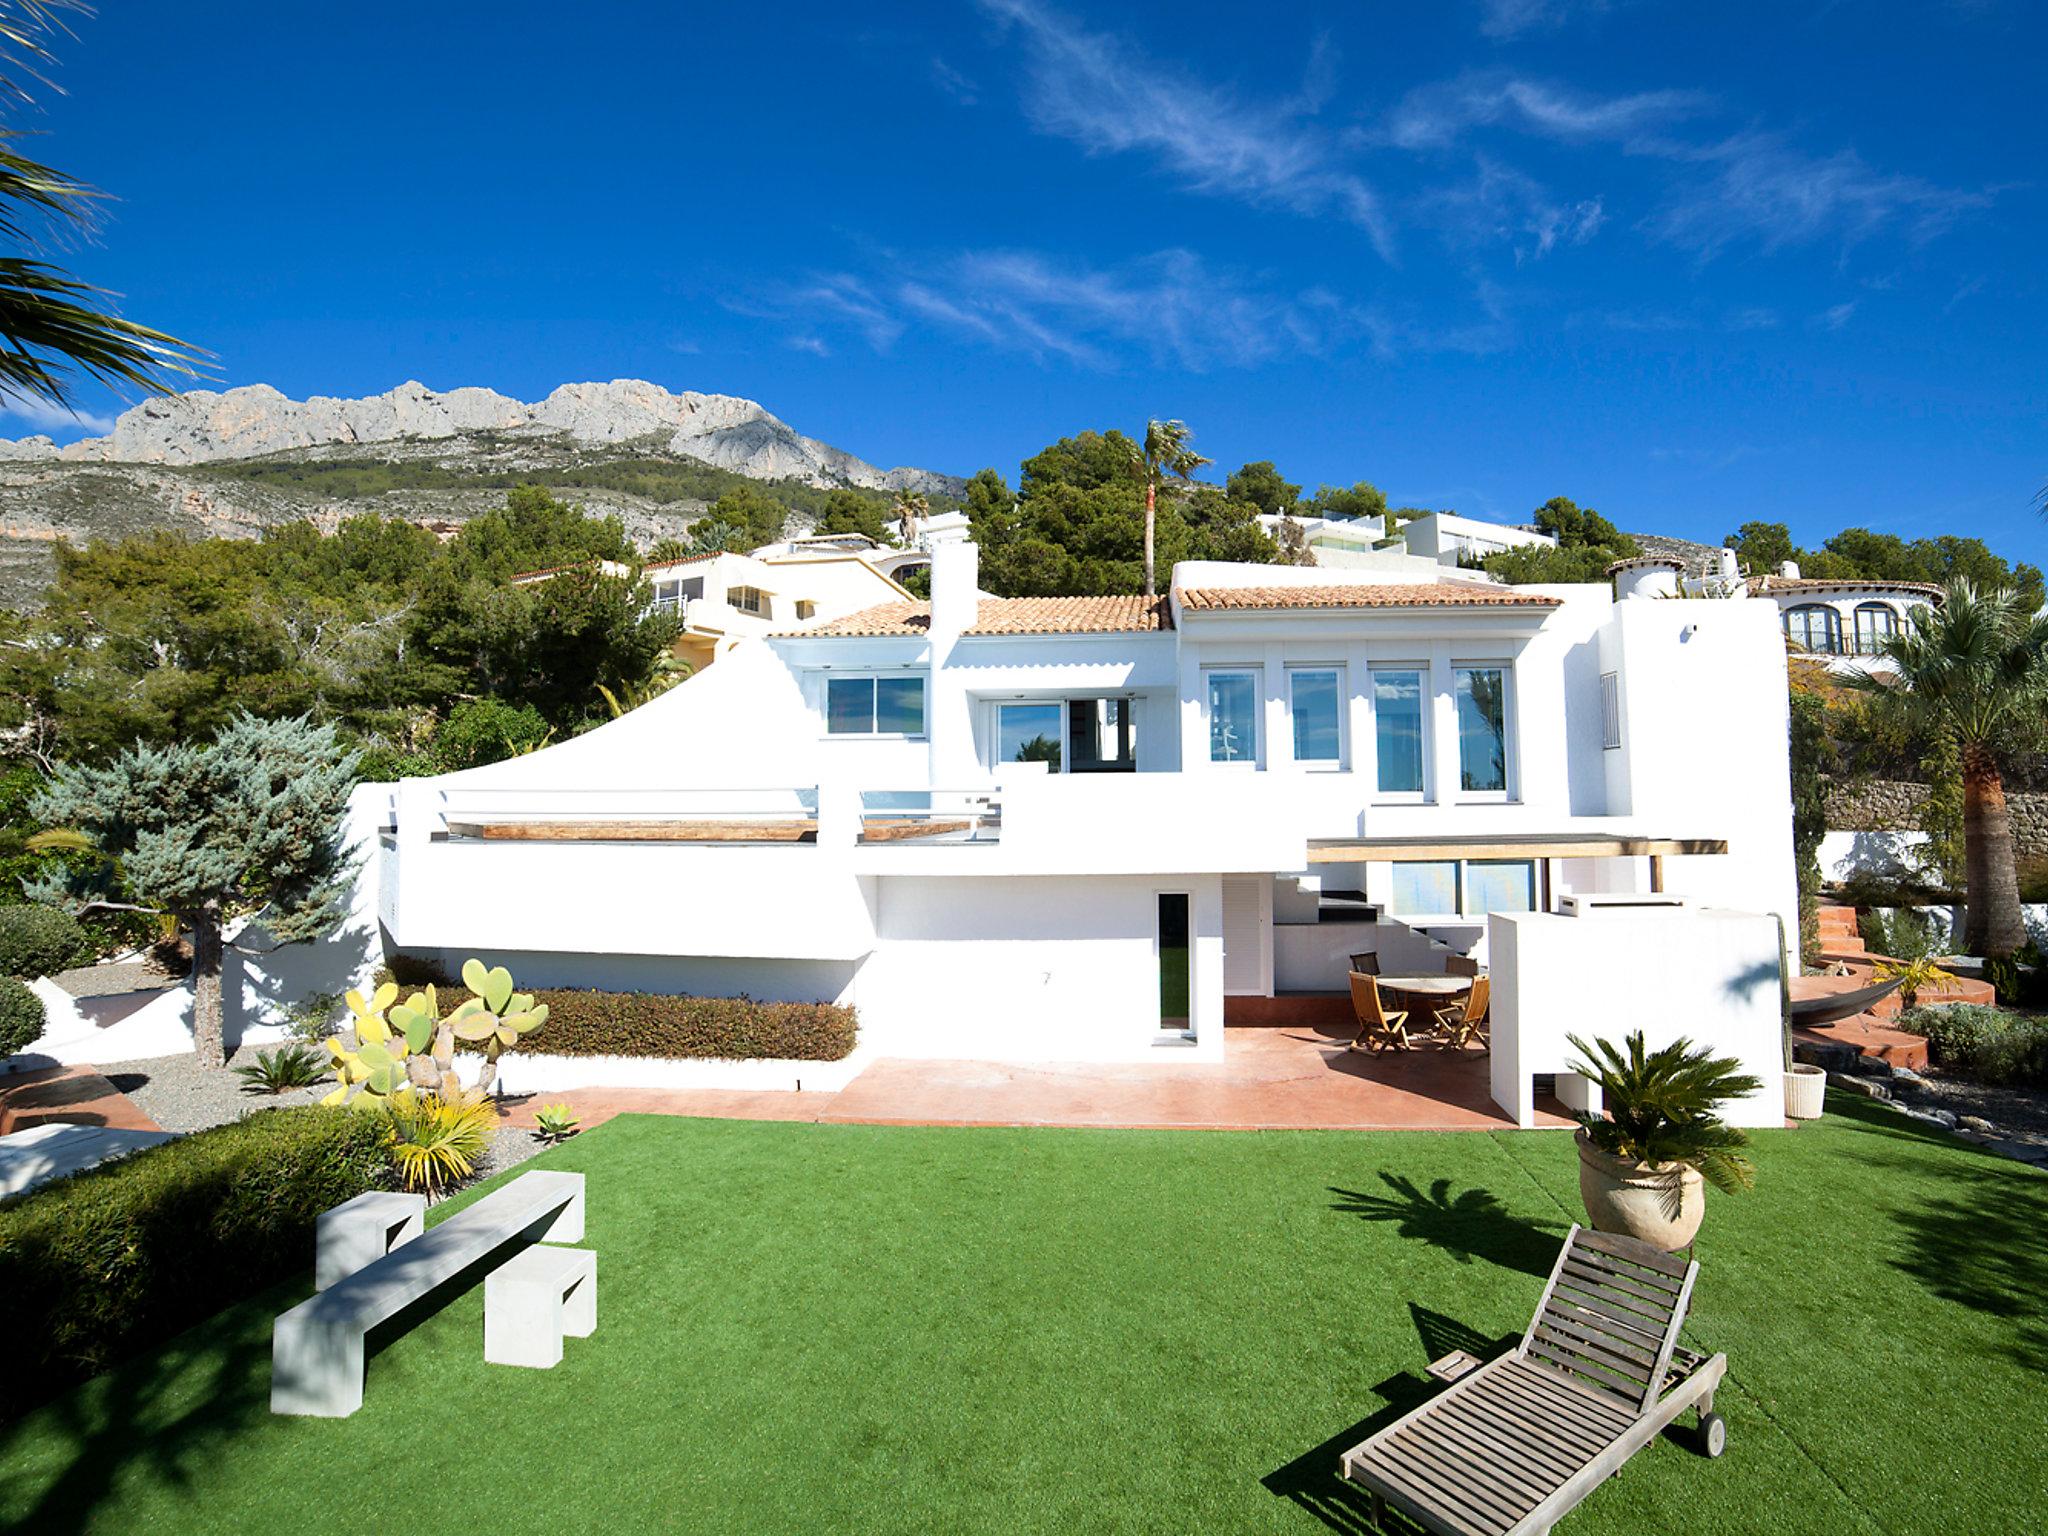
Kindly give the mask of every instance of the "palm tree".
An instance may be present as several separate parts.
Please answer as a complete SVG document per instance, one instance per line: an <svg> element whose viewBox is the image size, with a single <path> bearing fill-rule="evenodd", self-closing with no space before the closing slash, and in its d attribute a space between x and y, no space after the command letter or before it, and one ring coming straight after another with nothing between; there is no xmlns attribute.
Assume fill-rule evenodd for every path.
<svg viewBox="0 0 2048 1536"><path fill-rule="evenodd" d="M929 509L929 499L923 494L907 489L901 489L896 493L893 509L899 522L901 542L905 548L915 548L918 530Z"/></svg>
<svg viewBox="0 0 2048 1536"><path fill-rule="evenodd" d="M166 333L118 317L109 306L112 295L39 258L39 231L54 241L89 238L96 231L99 191L16 152L20 131L0 128L0 241L16 248L0 257L0 396L70 407L80 372L108 386L130 385L152 393L168 392L171 376L196 377L200 352ZM71 36L63 13L92 14L84 0L0 0L0 101L29 104L33 85L50 85L45 72L56 62L48 44L56 35Z"/></svg>
<svg viewBox="0 0 2048 1536"><path fill-rule="evenodd" d="M1875 697L1878 707L1925 733L1946 732L1954 739L1961 761L1965 850L1966 950L1993 958L2009 956L2028 940L2020 906L2012 831L2001 770L2004 753L2025 726L2037 724L2048 693L2048 618L2028 612L2015 592L2004 587L1981 592L1970 580L1952 578L1938 606L1916 608L1908 627L1885 640L1878 651L1898 668L1896 683L1881 676L1859 680Z"/></svg>
<svg viewBox="0 0 2048 1536"><path fill-rule="evenodd" d="M1145 497L1144 548L1144 595L1149 598L1156 595L1155 545L1157 495L1169 477L1189 481L1196 469L1213 462L1190 448L1191 431L1183 421L1149 420L1142 447L1132 445L1132 463L1143 477Z"/></svg>

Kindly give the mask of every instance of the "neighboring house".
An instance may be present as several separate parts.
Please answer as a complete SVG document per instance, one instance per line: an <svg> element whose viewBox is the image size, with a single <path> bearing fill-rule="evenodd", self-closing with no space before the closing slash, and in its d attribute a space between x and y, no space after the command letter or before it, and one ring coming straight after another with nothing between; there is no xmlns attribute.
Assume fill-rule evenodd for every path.
<svg viewBox="0 0 2048 1536"><path fill-rule="evenodd" d="M1796 934L1784 650L1774 613L1759 602L1644 602L1600 585L1508 588L1437 568L1430 576L1183 562L1165 596L995 599L978 592L975 546L938 547L931 603L895 600L737 648L715 668L600 729L516 760L396 786L379 874L388 944L445 962L487 952L528 982L855 1002L865 1042L884 1054L1019 1059L1215 1059L1226 1022L1284 1019L1294 992L1342 993L1351 952L1377 951L1386 970L1441 970L1447 950L1480 954L1512 915L1554 911L1568 894L1646 902L1659 891L1760 914L1766 948L1733 976L1680 946L1660 961L1671 982L1629 1004L1669 1025L1690 987L1720 1011L1738 986L1758 995L1765 1065L1777 1070L1776 914ZM1526 1116L1530 1078L1564 1063L1502 1047L1496 1033L1496 1096ZM1579 999L1590 982L1577 960L1545 982ZM1530 977L1532 935L1563 916L1510 925ZM1547 1015L1560 1043L1578 1004ZM1511 965L1496 972L1496 997L1514 997Z"/></svg>
<svg viewBox="0 0 2048 1536"><path fill-rule="evenodd" d="M1778 608L1786 641L1801 651L1826 658L1831 670L1890 673L1894 666L1878 654L1885 639L1908 628L1912 612L1939 602L1942 588L1931 584L1862 580L1839 580L1803 577L1796 562L1785 562L1776 574L1752 577L1748 583L1751 595L1770 599Z"/></svg>
<svg viewBox="0 0 2048 1536"><path fill-rule="evenodd" d="M744 639L825 622L879 602L908 598L910 594L864 556L869 541L851 534L843 539L796 540L750 555L723 552L648 564L641 574L652 590L654 610L679 614L684 630L672 652L701 671ZM515 585L551 580L560 570L547 570L515 576ZM597 568L608 576L630 577L630 567L605 560Z"/></svg>
<svg viewBox="0 0 2048 1536"><path fill-rule="evenodd" d="M1515 548L1530 547L1556 548L1556 537L1536 529L1487 522L1447 512L1435 512L1401 524L1400 535L1409 553L1433 559L1446 566L1476 564L1487 556Z"/></svg>

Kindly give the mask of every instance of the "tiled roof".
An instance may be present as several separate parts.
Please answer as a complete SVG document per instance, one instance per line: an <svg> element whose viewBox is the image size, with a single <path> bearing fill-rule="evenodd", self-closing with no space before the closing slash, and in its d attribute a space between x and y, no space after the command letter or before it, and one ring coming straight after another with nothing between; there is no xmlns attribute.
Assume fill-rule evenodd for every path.
<svg viewBox="0 0 2048 1536"><path fill-rule="evenodd" d="M1133 596L1082 597L987 598L980 600L976 622L966 633L978 636L1155 632L1172 628L1167 599ZM803 631L784 632L791 637L881 637L922 636L930 631L930 603L918 601L880 604Z"/></svg>
<svg viewBox="0 0 2048 1536"><path fill-rule="evenodd" d="M648 572L676 567L717 559L725 551L710 551L710 552L674 559L648 563L643 569Z"/></svg>
<svg viewBox="0 0 2048 1536"><path fill-rule="evenodd" d="M1355 584L1314 586L1236 587L1182 589L1180 595L1183 607L1191 611L1413 607L1560 607L1560 599L1509 588L1492 588L1437 582L1397 584Z"/></svg>
<svg viewBox="0 0 2048 1536"><path fill-rule="evenodd" d="M1775 592L1815 592L1828 589L1854 591L1917 593L1936 599L1943 596L1944 588L1928 583L1863 579L1789 578L1775 574L1750 578L1749 587L1753 595L1763 595Z"/></svg>

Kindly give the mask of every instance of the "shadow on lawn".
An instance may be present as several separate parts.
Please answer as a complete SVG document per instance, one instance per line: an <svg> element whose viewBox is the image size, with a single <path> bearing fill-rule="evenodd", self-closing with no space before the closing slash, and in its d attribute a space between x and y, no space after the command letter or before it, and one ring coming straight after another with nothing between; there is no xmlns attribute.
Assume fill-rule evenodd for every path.
<svg viewBox="0 0 2048 1536"><path fill-rule="evenodd" d="M24 1421L0 1427L0 1523L17 1530L64 1534L88 1529L100 1505L123 1497L116 1480L139 1473L169 1487L181 1487L200 1480L204 1462L229 1453L233 1439L268 1414L269 1335L258 1319L217 1331L201 1354L178 1347L155 1349L53 1402L34 1417L39 1441L61 1442L66 1454L59 1471L44 1479L25 1469Z"/></svg>
<svg viewBox="0 0 2048 1536"><path fill-rule="evenodd" d="M1411 1179L1382 1171L1378 1176L1391 1194L1376 1194L1333 1187L1329 1191L1341 1199L1333 1208L1368 1221L1397 1224L1398 1235L1442 1248L1463 1264L1478 1259L1546 1280L1556 1260L1560 1241L1542 1226L1511 1216L1492 1191L1475 1187L1453 1195L1449 1178L1434 1179L1426 1193Z"/></svg>
<svg viewBox="0 0 2048 1536"><path fill-rule="evenodd" d="M2002 1352L2029 1371L2048 1372L2048 1324L2041 1316L2039 1297L2043 1276L2048 1274L2048 1179L2033 1169L1988 1152L1978 1152L1964 1169L1945 1176L1939 1194L1893 1211L1893 1217L1910 1241L1910 1252L1892 1262L1938 1297L2006 1321L2011 1332ZM1862 1133L1956 1147L1955 1139L1856 1100L1838 1103L1831 1096L1828 1112Z"/></svg>

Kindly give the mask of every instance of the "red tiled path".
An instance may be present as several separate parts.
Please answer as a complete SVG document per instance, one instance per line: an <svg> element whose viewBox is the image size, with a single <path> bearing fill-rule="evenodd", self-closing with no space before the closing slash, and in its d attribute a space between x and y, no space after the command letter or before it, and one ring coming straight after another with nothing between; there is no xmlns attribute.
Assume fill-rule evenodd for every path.
<svg viewBox="0 0 2048 1536"><path fill-rule="evenodd" d="M507 1104L507 1123L528 1127L540 1102L568 1102L588 1127L625 1112L874 1124L1212 1129L1502 1129L1512 1124L1489 1097L1488 1062L1483 1055L1426 1049L1375 1056L1345 1050L1344 1039L1309 1027L1229 1028L1224 1062L1016 1064L887 1058L876 1061L838 1093L756 1093L587 1088ZM1542 1103L1538 1124L1563 1127L1570 1123L1555 1100Z"/></svg>
<svg viewBox="0 0 2048 1536"><path fill-rule="evenodd" d="M69 1123L114 1129L156 1131L162 1128L91 1066L62 1066L0 1077L0 1135L53 1123Z"/></svg>

